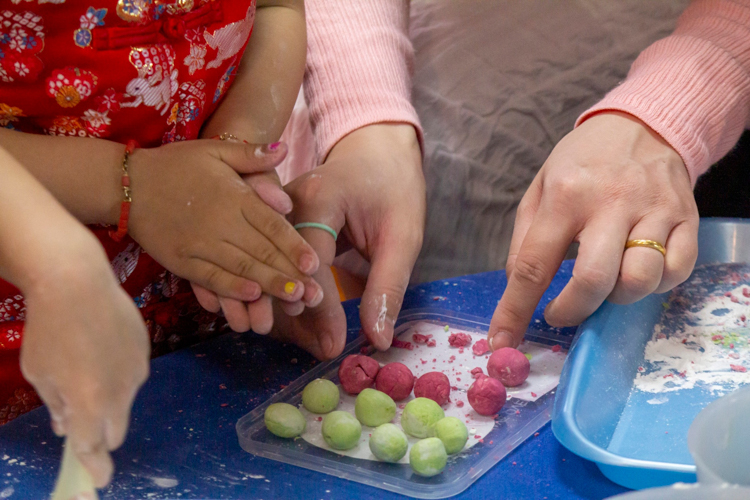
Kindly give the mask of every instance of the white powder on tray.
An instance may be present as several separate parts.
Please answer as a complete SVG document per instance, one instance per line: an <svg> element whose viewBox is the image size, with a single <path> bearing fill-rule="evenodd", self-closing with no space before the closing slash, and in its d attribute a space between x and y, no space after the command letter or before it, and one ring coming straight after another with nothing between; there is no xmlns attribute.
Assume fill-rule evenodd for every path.
<svg viewBox="0 0 750 500"><path fill-rule="evenodd" d="M638 368L634 386L638 390L651 393L660 393L700 387L718 393L730 392L742 385L750 383L750 323L750 264L720 264L697 267L689 280L675 289L667 301L663 304L665 309L659 322L655 325L652 339L646 345L643 365ZM650 404L659 404L661 400L653 399Z"/></svg>

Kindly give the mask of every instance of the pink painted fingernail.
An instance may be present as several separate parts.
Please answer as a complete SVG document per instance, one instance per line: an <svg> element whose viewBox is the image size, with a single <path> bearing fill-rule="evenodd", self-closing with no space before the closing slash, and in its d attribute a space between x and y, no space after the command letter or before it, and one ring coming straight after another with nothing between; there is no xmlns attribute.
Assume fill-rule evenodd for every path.
<svg viewBox="0 0 750 500"><path fill-rule="evenodd" d="M268 149L275 152L278 149L281 144L281 142L276 142L269 145L268 144Z"/></svg>

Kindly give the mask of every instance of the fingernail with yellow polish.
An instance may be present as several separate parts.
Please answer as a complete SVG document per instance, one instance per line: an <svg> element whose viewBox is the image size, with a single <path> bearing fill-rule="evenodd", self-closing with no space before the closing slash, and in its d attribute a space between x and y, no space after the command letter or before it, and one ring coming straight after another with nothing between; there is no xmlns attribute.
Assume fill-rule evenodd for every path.
<svg viewBox="0 0 750 500"><path fill-rule="evenodd" d="M285 285L284 289L286 294L291 295L293 294L297 287L297 285L293 282L287 282Z"/></svg>

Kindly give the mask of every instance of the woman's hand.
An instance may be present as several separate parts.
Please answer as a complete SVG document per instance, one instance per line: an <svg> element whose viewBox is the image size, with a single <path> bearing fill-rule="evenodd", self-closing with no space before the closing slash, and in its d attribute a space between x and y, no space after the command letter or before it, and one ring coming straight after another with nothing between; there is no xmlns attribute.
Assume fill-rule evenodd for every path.
<svg viewBox="0 0 750 500"><path fill-rule="evenodd" d="M271 171L285 156L285 147L272 150L266 147L226 141L200 140L167 145L155 149L137 150L131 157L131 176L133 199L130 222L130 233L145 250L172 272L225 297L246 301L255 301L264 291L285 301L311 300L319 294L321 288L308 276L317 270L319 261L315 252L281 215L265 204L252 188L242 181L241 174Z"/></svg>
<svg viewBox="0 0 750 500"><path fill-rule="evenodd" d="M130 297L119 286L104 252L92 234L82 226L73 226L49 255L53 256L36 270L39 277L24 289L27 306L27 316L21 353L21 368L25 377L35 388L50 412L53 428L58 435L65 435L81 463L89 470L98 487L106 486L114 468L108 452L119 447L125 439L133 399L149 373L150 340L141 316Z"/></svg>
<svg viewBox="0 0 750 500"><path fill-rule="evenodd" d="M322 264L314 277L324 290L324 299L317 307L307 308L297 317L289 317L277 309L275 335L295 343L321 359L328 359L342 352L346 339L346 321L330 266L336 253L353 247L372 264L360 309L362 329L370 341L380 350L387 349L391 344L394 326L412 270L422 244L426 206L425 188L420 151L415 131L411 125L391 124L377 124L358 129L340 140L320 167L296 179L285 187L294 202L293 223L316 222L327 224L339 233L338 246L327 232L308 228L299 231L318 253Z"/></svg>
<svg viewBox="0 0 750 500"><path fill-rule="evenodd" d="M491 348L517 346L521 341L538 302L549 285L572 243L578 241L579 247L572 278L560 294L546 307L545 318L552 326L571 326L580 323L597 309L605 299L622 304L632 303L653 292L661 293L671 289L689 277L697 257L698 214L688 173L679 155L662 139L638 119L624 113L612 112L591 117L559 142L530 186L519 206L507 263L508 285L492 319L489 335ZM625 249L626 241L645 238L659 242L666 248L666 256L651 248L636 247Z"/></svg>

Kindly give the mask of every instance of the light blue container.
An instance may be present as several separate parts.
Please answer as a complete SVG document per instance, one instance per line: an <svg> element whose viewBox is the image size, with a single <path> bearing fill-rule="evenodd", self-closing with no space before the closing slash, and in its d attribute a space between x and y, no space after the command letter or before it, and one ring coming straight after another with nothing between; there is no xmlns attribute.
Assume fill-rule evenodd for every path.
<svg viewBox="0 0 750 500"><path fill-rule="evenodd" d="M631 391L638 368L643 361L645 345L651 339L653 328L660 318L666 294L650 296L631 306L620 306L606 303L579 328L561 375L552 418L552 428L556 437L564 446L582 457L595 462L606 477L625 487L639 489L670 485L676 482L696 482L696 469L687 445L688 429L699 412L718 396L699 388L668 393L668 401L662 404L647 404L655 395ZM715 263L750 262L750 220L734 219L702 219L700 223L698 265Z"/></svg>

